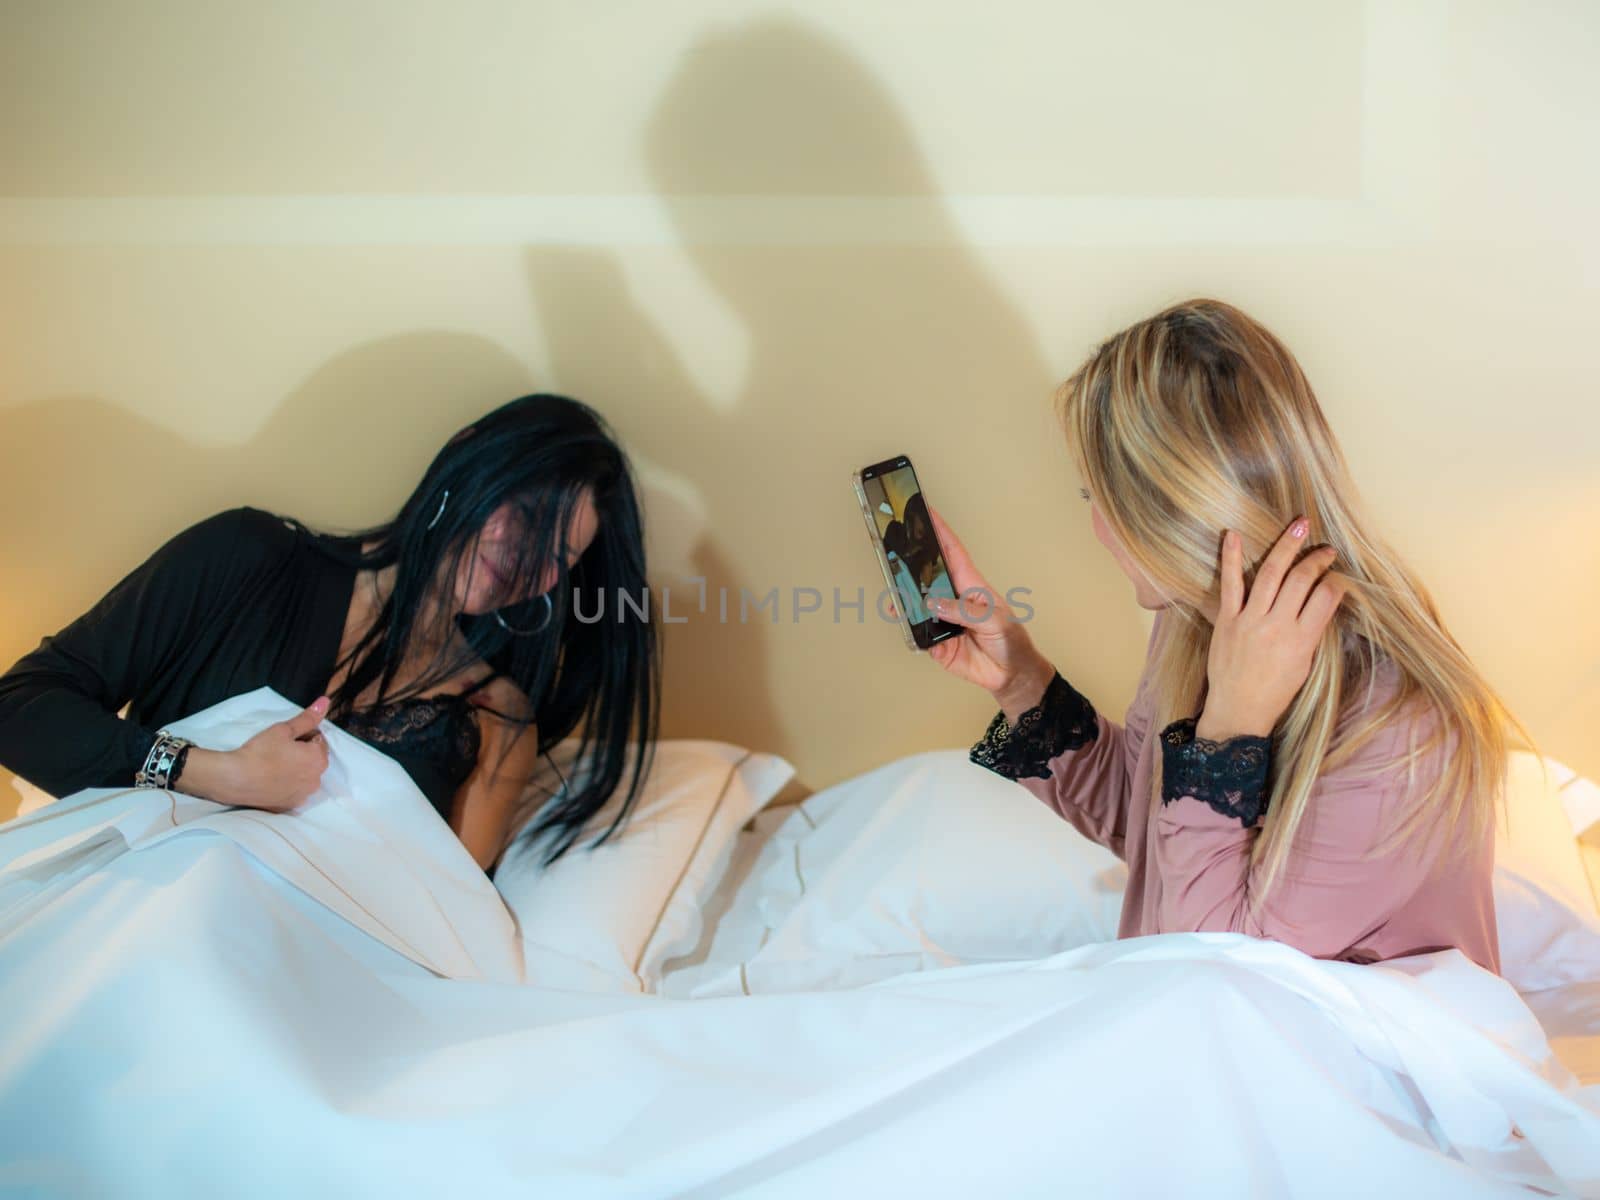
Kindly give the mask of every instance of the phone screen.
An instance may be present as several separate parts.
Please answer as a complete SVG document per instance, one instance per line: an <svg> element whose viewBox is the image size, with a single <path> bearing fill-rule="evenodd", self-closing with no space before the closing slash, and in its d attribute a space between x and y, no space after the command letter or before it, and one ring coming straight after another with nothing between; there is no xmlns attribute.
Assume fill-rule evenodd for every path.
<svg viewBox="0 0 1600 1200"><path fill-rule="evenodd" d="M908 457L902 456L862 469L861 484L888 566L896 598L907 618L917 645L922 649L961 632L961 627L932 618L925 601L932 596L955 598L954 588L914 469Z"/></svg>

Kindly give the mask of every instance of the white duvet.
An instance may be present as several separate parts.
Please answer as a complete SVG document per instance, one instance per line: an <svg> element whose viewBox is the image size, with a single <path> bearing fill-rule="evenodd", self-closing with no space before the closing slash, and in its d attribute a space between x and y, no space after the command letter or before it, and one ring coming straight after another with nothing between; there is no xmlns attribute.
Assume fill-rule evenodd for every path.
<svg viewBox="0 0 1600 1200"><path fill-rule="evenodd" d="M525 977L510 914L446 826L387 758L330 728L335 770L308 809L278 816L137 792L86 791L0 829L0 1193L57 1196L1101 1196L1499 1196L1541 1194L1600 1196L1600 1089L1582 1090L1551 1055L1542 1030L1514 990L1453 952L1372 968L1330 963L1237 935L1174 935L1085 947L1041 960L916 972L855 989L690 1000L553 990ZM282 697L258 691L190 720L241 733L294 711Z"/></svg>

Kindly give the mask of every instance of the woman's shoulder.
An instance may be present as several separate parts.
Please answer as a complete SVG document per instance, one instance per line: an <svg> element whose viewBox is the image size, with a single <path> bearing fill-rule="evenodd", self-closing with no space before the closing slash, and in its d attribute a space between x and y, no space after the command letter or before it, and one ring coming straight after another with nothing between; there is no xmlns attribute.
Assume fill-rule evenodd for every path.
<svg viewBox="0 0 1600 1200"><path fill-rule="evenodd" d="M169 539L152 558L155 562L196 575L237 574L282 566L304 535L296 523L266 510L250 506L239 506L217 512L191 524Z"/></svg>
<svg viewBox="0 0 1600 1200"><path fill-rule="evenodd" d="M1355 670L1347 669L1334 731L1335 741L1350 731L1358 730L1375 718L1380 721L1383 731L1391 736L1406 734L1414 724L1428 720L1430 711L1420 691L1412 685L1403 669L1388 655L1374 655Z"/></svg>
<svg viewBox="0 0 1600 1200"><path fill-rule="evenodd" d="M1328 766L1319 782L1334 788L1344 786L1387 795L1408 792L1418 779L1425 779L1439 771L1455 747L1448 723L1426 695L1391 658L1379 657L1361 675L1348 679L1332 735Z"/></svg>
<svg viewBox="0 0 1600 1200"><path fill-rule="evenodd" d="M281 546L292 544L300 535L301 525L293 520L253 506L244 505L222 510L192 523L179 533L175 539L194 545L229 545L241 539L250 544Z"/></svg>
<svg viewBox="0 0 1600 1200"><path fill-rule="evenodd" d="M528 696L505 674L496 673L471 690L467 698L469 704L490 714L504 718L508 721L533 721L535 714L535 708Z"/></svg>

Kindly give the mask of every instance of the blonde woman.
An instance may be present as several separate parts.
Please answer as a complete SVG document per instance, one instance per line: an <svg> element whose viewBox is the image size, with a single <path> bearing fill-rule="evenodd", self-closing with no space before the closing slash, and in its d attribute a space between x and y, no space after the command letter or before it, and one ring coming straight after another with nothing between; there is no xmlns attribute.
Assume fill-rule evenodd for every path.
<svg viewBox="0 0 1600 1200"><path fill-rule="evenodd" d="M1102 344L1058 392L1061 415L1095 533L1133 583L1138 604L1157 613L1137 694L1120 726L1099 712L1059 674L997 597L948 526L933 513L961 599L937 601L939 617L967 628L929 652L943 668L990 691L1000 710L972 752L973 761L1020 783L1085 834L1124 858L1130 871L1119 936L1198 930L1234 931L1285 942L1317 957L1368 962L1453 947L1496 973L1500 964L1491 889L1494 828L1513 725L1532 744L1445 628L1424 586L1372 530L1311 387L1290 352L1260 324L1224 302L1194 299L1135 324Z"/></svg>

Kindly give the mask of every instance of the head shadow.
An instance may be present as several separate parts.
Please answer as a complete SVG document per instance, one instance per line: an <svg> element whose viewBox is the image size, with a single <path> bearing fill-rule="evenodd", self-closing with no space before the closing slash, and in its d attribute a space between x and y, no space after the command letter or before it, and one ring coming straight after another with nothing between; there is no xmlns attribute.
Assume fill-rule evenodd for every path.
<svg viewBox="0 0 1600 1200"><path fill-rule="evenodd" d="M816 784L933 745L965 742L982 696L951 704L928 698L931 664L904 651L898 633L873 612L882 587L848 481L851 469L903 451L920 461L924 483L973 529L1027 520L1081 562L1101 554L1079 510L1029 515L1026 480L1007 475L1020 441L1052 428L1048 402L1055 381L1034 336L939 200L939 185L908 120L868 67L841 41L787 16L728 25L693 44L674 71L646 125L642 154L679 246L620 249L531 245L525 251L529 284L557 389L589 398L611 414L630 449L683 484L693 501L650 520L689 522L670 531L689 547L672 587L676 615L695 575L705 577L711 610L665 628L665 731L723 738L784 753ZM742 377L715 395L686 366L697 350L668 334L711 304L736 321L750 346ZM760 598L777 587L783 611L778 623L736 620L741 588ZM1127 626L1100 643L1136 655L1147 635L1131 611ZM792 619L792 588L822 592L822 611ZM1044 558L991 564L991 571L1018 579ZM835 586L848 606L864 590L865 612L833 608ZM899 210L915 217L910 231L892 228ZM730 621L718 620L717 596L728 594Z"/></svg>

